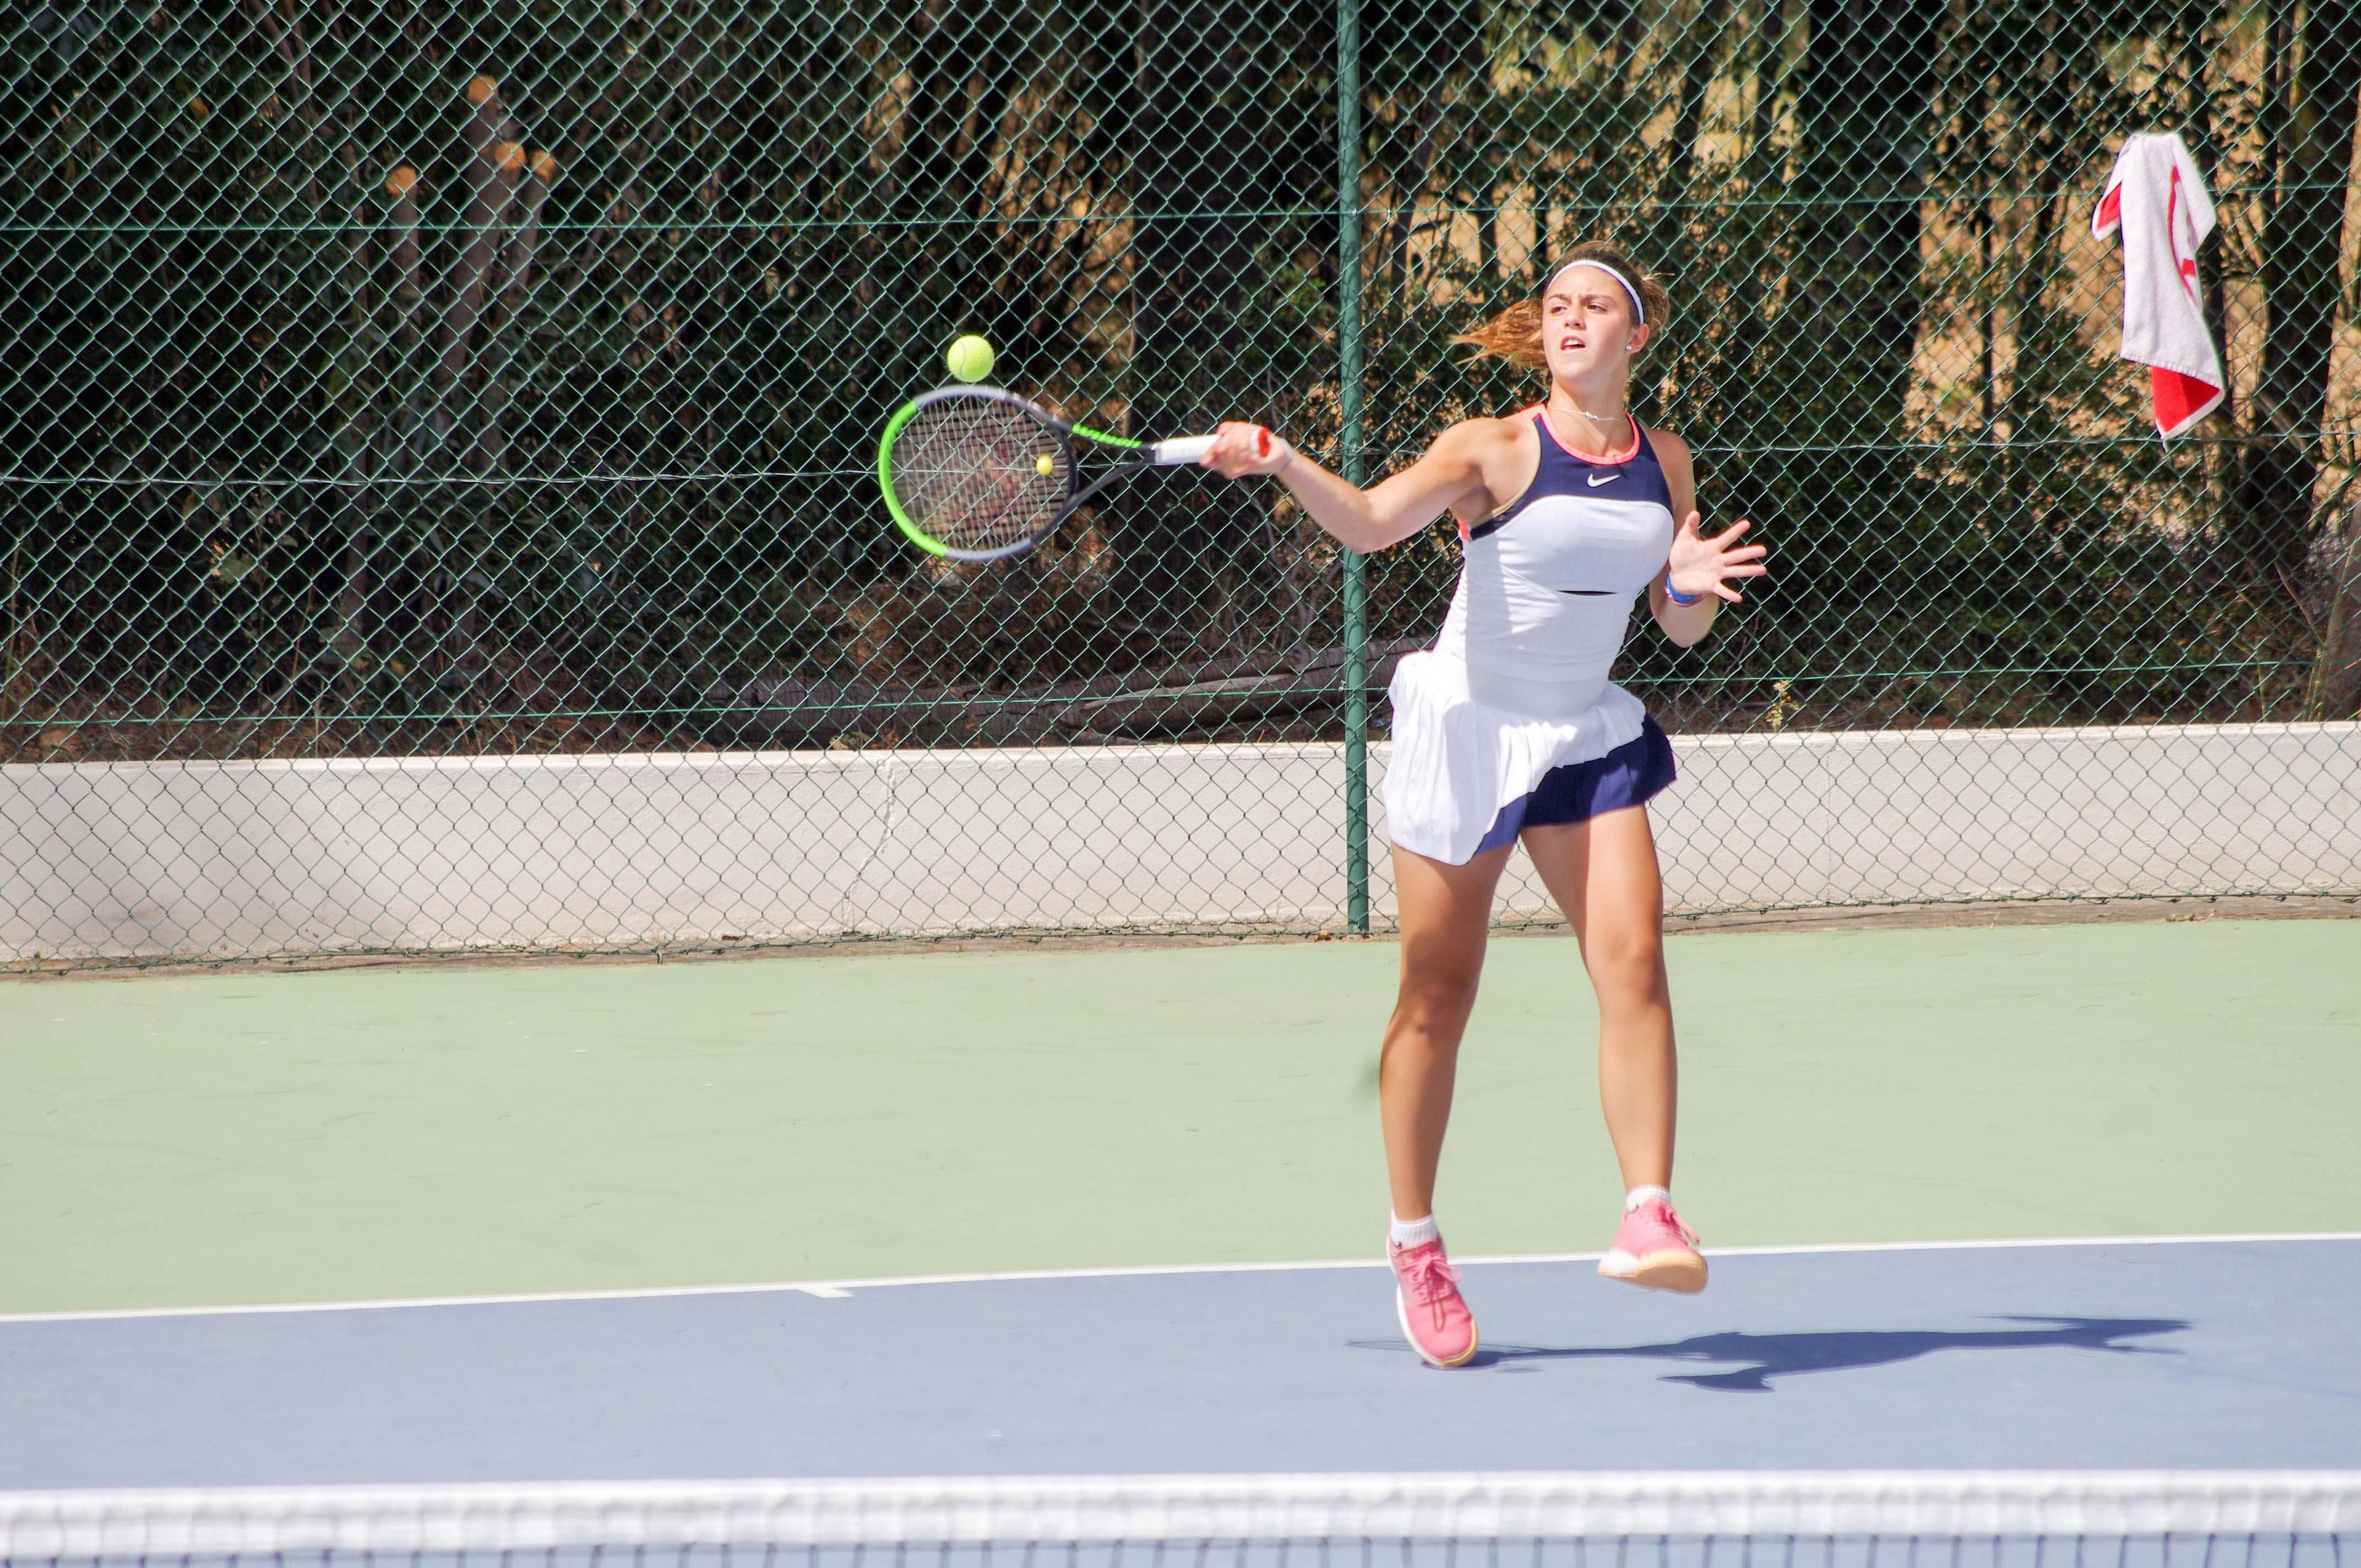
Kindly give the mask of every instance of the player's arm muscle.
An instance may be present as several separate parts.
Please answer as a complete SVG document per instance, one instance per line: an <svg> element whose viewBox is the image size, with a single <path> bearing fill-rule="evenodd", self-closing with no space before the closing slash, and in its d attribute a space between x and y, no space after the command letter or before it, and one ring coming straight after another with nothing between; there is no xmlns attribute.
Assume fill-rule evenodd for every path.
<svg viewBox="0 0 2361 1568"><path fill-rule="evenodd" d="M1440 518L1457 509L1480 517L1490 510L1485 459L1498 438L1492 428L1498 421L1466 421L1445 431L1419 460L1366 491L1375 543L1353 546L1362 550L1380 549L1422 532Z"/></svg>
<svg viewBox="0 0 2361 1568"><path fill-rule="evenodd" d="M1497 442L1493 421L1468 421L1444 431L1419 460L1364 491L1291 448L1256 462L1249 438L1229 441L1230 425L1222 426L1222 442L1205 461L1233 477L1254 472L1271 473L1282 481L1317 524L1350 548L1364 554L1380 550L1420 532L1454 508L1489 510L1484 462L1488 442Z"/></svg>

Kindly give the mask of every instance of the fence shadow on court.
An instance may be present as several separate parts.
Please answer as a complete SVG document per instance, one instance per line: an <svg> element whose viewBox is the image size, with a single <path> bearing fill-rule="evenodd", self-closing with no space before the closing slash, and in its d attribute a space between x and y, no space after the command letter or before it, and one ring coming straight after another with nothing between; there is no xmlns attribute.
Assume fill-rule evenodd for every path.
<svg viewBox="0 0 2361 1568"><path fill-rule="evenodd" d="M2009 1316L1997 1321L2043 1326L1970 1332L1918 1331L1863 1331L1780 1333L1723 1332L1662 1343L1613 1347L1557 1347L1506 1344L1484 1348L1470 1364L1473 1367L1509 1366L1540 1361L1637 1357L1688 1363L1736 1363L1730 1370L1694 1374L1666 1374L1663 1379L1720 1391L1771 1392L1771 1379L1805 1374L1860 1369L1913 1360L1940 1352L2072 1348L2130 1354L2177 1354L2168 1348L2124 1343L2136 1337L2181 1332L2193 1325L2178 1319L2103 1319ZM1356 1348L1408 1351L1403 1340L1354 1342Z"/></svg>

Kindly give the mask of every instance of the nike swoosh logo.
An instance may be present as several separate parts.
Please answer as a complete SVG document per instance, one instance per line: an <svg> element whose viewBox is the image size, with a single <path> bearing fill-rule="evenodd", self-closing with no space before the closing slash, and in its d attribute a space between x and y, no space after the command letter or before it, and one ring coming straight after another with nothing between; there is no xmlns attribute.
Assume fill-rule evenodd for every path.
<svg viewBox="0 0 2361 1568"><path fill-rule="evenodd" d="M1622 477L1620 472L1611 472L1602 476L1594 473L1587 477L1587 485L1592 488L1616 480Z"/></svg>

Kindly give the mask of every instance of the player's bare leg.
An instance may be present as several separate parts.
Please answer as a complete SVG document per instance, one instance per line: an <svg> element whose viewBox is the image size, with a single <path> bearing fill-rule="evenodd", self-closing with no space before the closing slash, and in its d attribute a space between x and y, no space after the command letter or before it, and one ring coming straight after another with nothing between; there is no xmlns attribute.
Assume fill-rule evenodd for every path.
<svg viewBox="0 0 2361 1568"><path fill-rule="evenodd" d="M1677 1108L1677 1058L1662 940L1662 888L1659 866L1644 806L1604 813L1586 822L1527 828L1522 839L1537 872L1575 930L1599 1007L1599 1081L1603 1111L1628 1195L1624 1223L1600 1270L1611 1277L1659 1288L1689 1291L1703 1288L1708 1270L1670 1201Z"/></svg>
<svg viewBox="0 0 2361 1568"><path fill-rule="evenodd" d="M1493 892L1510 849L1505 846L1459 866L1396 849L1393 859L1402 940L1398 1000L1385 1035L1379 1074L1381 1113L1393 1205L1388 1253L1397 1281L1398 1315L1406 1336L1422 1358L1437 1366L1460 1366L1474 1357L1479 1340L1433 1215L1433 1190L1455 1088L1456 1058L1480 978Z"/></svg>
<svg viewBox="0 0 2361 1568"><path fill-rule="evenodd" d="M1439 1159L1454 1094L1457 1052L1478 988L1495 887L1512 849L1504 845L1458 866L1396 848L1392 857L1401 938L1401 957L1397 1003L1385 1033L1379 1079L1381 1112L1394 1213L1404 1220L1431 1213Z"/></svg>

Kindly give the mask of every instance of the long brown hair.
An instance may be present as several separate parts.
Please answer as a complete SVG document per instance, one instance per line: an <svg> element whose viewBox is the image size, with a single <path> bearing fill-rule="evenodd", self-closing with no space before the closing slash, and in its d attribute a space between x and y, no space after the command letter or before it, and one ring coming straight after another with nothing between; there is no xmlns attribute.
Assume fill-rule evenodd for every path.
<svg viewBox="0 0 2361 1568"><path fill-rule="evenodd" d="M1548 365L1543 345L1542 300L1534 298L1514 303L1469 332L1453 336L1452 344L1475 347L1477 358L1497 357L1528 368L1545 370ZM1553 279L1573 261L1592 261L1615 270L1636 289L1643 304L1643 317L1653 334L1662 331L1669 315L1669 298L1661 285L1616 245L1591 239L1574 244L1555 260L1547 277Z"/></svg>

